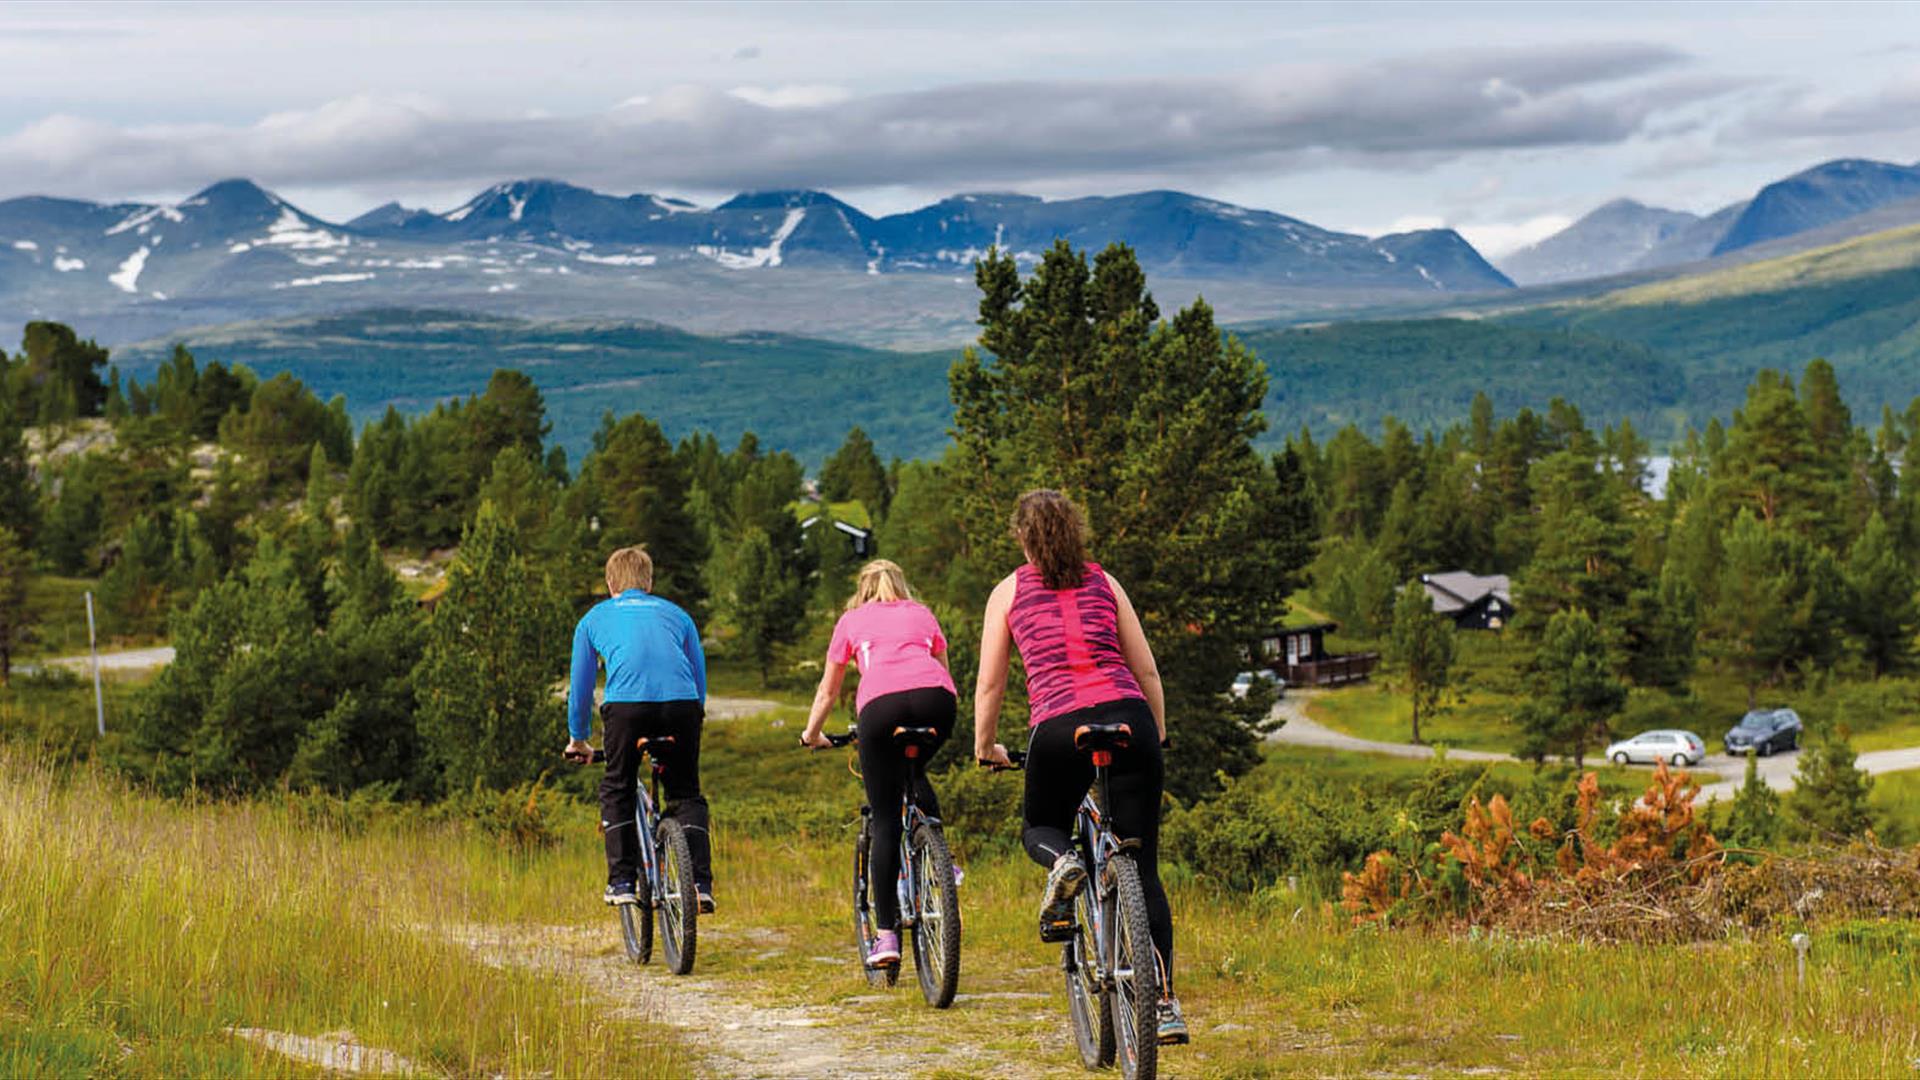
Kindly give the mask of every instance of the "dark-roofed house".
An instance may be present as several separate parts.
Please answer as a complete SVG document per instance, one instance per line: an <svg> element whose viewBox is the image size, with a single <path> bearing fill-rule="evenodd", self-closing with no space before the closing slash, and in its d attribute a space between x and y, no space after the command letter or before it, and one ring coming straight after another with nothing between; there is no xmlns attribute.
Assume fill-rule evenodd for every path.
<svg viewBox="0 0 1920 1080"><path fill-rule="evenodd" d="M802 532L810 530L824 520L846 537L856 558L867 558L873 550L872 531L836 518L828 518L818 514L805 518L801 523Z"/></svg>
<svg viewBox="0 0 1920 1080"><path fill-rule="evenodd" d="M1259 659L1265 664L1282 675L1288 686L1301 687L1330 686L1365 680L1379 660L1379 653L1330 654L1325 645L1325 634L1338 629L1332 622L1278 628L1262 638L1258 646Z"/></svg>
<svg viewBox="0 0 1920 1080"><path fill-rule="evenodd" d="M1462 571L1421 575L1421 579L1436 612L1452 618L1457 628L1465 629L1500 629L1510 621L1514 613L1508 575L1477 575Z"/></svg>

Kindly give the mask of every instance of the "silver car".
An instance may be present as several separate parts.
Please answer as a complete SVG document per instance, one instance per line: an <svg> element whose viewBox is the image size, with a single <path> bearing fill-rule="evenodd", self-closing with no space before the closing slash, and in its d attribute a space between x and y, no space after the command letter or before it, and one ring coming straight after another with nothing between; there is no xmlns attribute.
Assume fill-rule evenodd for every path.
<svg viewBox="0 0 1920 1080"><path fill-rule="evenodd" d="M1675 766L1697 766L1705 757L1705 744L1700 737L1690 732L1678 730L1653 730L1613 744L1606 748L1606 757L1616 764L1667 762Z"/></svg>

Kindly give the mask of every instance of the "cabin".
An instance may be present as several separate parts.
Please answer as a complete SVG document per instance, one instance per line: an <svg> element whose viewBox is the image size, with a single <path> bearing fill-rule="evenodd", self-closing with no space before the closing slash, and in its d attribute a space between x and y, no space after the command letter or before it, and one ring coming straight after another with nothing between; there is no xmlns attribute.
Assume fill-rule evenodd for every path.
<svg viewBox="0 0 1920 1080"><path fill-rule="evenodd" d="M1435 611L1450 618L1458 629L1500 630L1511 621L1515 611L1511 597L1508 575L1477 575L1462 571L1421 575L1421 580Z"/></svg>
<svg viewBox="0 0 1920 1080"><path fill-rule="evenodd" d="M872 531L835 518L827 518L822 515L815 515L805 518L801 523L802 532L810 530L823 521L829 522L834 528L845 536L855 556L861 559L869 558L874 549Z"/></svg>
<svg viewBox="0 0 1920 1080"><path fill-rule="evenodd" d="M1336 686L1367 679L1379 660L1379 653L1331 654L1325 646L1325 634L1338 629L1336 624L1328 622L1276 629L1262 638L1258 650L1260 661L1283 676L1290 687Z"/></svg>

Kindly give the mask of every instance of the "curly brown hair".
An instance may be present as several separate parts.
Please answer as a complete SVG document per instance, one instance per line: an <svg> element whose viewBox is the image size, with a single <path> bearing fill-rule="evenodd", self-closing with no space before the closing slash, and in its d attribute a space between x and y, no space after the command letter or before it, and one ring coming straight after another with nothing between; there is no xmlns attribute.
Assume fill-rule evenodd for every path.
<svg viewBox="0 0 1920 1080"><path fill-rule="evenodd" d="M1078 588L1084 580L1087 561L1087 526L1082 511L1070 498L1055 489L1035 489L1020 496L1010 522L1011 531L1041 575L1048 589Z"/></svg>

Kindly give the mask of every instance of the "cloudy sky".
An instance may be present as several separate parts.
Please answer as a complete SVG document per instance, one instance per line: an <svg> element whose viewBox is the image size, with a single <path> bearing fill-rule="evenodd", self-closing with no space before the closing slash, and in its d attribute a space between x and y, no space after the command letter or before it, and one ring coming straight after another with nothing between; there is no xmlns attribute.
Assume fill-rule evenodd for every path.
<svg viewBox="0 0 1920 1080"><path fill-rule="evenodd" d="M1706 212L1784 174L1837 155L1920 160L1920 5L1762 4L896 4L530 5L447 2L436 4L0 4L0 193L176 200L220 177L251 176L322 216L347 217L390 199L446 210L494 180L548 175L614 192L650 191L710 201L752 187L824 187L874 213L906 209L955 191L1015 189L1053 197L1171 186L1365 233L1446 223L1498 255L1616 196Z"/></svg>

